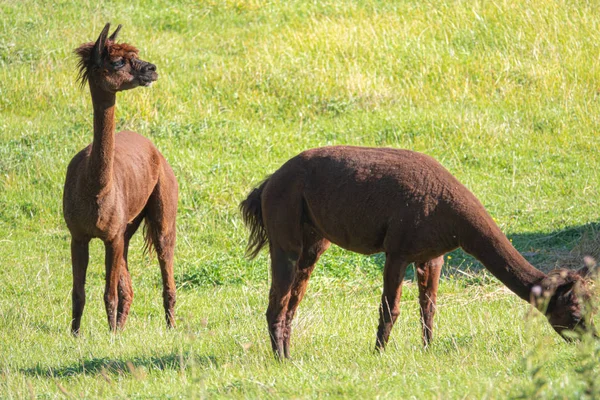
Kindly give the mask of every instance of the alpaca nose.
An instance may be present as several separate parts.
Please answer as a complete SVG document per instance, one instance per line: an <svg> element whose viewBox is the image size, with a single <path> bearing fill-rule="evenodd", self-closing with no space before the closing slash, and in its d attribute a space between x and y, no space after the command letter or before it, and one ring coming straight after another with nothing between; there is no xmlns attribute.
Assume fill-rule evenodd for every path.
<svg viewBox="0 0 600 400"><path fill-rule="evenodd" d="M154 72L156 71L156 65L155 65L151 63L147 63L143 66L142 71L142 72L146 73L151 71Z"/></svg>

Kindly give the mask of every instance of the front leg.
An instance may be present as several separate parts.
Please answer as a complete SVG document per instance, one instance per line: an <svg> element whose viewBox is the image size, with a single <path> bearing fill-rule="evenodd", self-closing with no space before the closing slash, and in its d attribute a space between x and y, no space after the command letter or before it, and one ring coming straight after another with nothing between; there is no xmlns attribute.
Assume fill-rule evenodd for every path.
<svg viewBox="0 0 600 400"><path fill-rule="evenodd" d="M285 358L290 358L290 343L292 327L292 322L296 311L306 292L308 286L308 282L316 263L321 255L329 248L330 244L328 240L318 237L311 230L304 233L303 246L303 250L297 264L295 279L291 289L291 294L286 315L285 330L283 342L284 348L284 354Z"/></svg>
<svg viewBox="0 0 600 400"><path fill-rule="evenodd" d="M89 239L78 240L72 237L71 246L72 267L73 277L72 304L72 324L71 331L74 336L78 336L79 334L81 320L86 300L85 287L86 279L86 275L89 259Z"/></svg>
<svg viewBox="0 0 600 400"><path fill-rule="evenodd" d="M125 262L124 257L124 240L122 235L119 236L111 241L105 241L105 256L106 280L104 298L108 322L110 330L115 332L117 328L118 302L119 303L118 289L122 271Z"/></svg>
<svg viewBox="0 0 600 400"><path fill-rule="evenodd" d="M123 330L128 317L130 308L134 295L132 284L131 276L128 270L127 260L121 269L121 276L119 281L118 290L117 324L119 329Z"/></svg>
<svg viewBox="0 0 600 400"><path fill-rule="evenodd" d="M388 341L391 330L399 314L399 302L402 292L402 284L408 263L403 258L387 252L384 270L384 283L380 313L379 324L376 343L376 350L380 350L384 349Z"/></svg>

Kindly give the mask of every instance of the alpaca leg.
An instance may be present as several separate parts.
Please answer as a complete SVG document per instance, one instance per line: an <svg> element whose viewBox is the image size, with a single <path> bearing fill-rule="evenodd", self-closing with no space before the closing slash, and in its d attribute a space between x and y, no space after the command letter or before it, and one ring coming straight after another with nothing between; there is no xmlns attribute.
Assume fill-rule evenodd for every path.
<svg viewBox="0 0 600 400"><path fill-rule="evenodd" d="M146 217L147 228L156 252L160 267L163 287L163 303L167 328L175 328L175 316L174 309L176 302L176 287L174 277L174 255L176 239L176 220L178 197L178 188L176 179L171 168L163 158L163 171L153 192L147 202Z"/></svg>
<svg viewBox="0 0 600 400"><path fill-rule="evenodd" d="M169 232L156 232L153 238L153 242L156 250L160 266L163 286L163 304L165 312L166 323L168 328L175 328L175 316L174 309L176 302L176 287L174 277L174 269L173 265L176 234L175 231L175 226L174 224Z"/></svg>
<svg viewBox="0 0 600 400"><path fill-rule="evenodd" d="M89 261L89 239L79 240L72 238L71 245L72 268L73 278L72 303L72 325L71 330L73 335L77 336L79 333L80 325L86 299L85 291L86 273Z"/></svg>
<svg viewBox="0 0 600 400"><path fill-rule="evenodd" d="M291 334L291 326L296 310L304 295L307 289L308 281L317 261L321 255L326 251L330 244L328 240L322 238L309 230L305 230L303 241L303 250L298 261L297 265L295 278L291 290L291 294L287 309L283 345L284 343L284 356L289 359L289 350Z"/></svg>
<svg viewBox="0 0 600 400"><path fill-rule="evenodd" d="M121 276L121 272L124 268L124 264L125 262L123 258L124 252L124 238L119 236L119 237L110 242L105 242L105 257L106 279L104 299L110 331L116 331L117 325L118 293L118 287Z"/></svg>
<svg viewBox="0 0 600 400"><path fill-rule="evenodd" d="M438 286L444 260L443 255L439 257L425 262L416 263L416 271L418 279L419 294L420 310L422 326L422 335L424 346L428 346L432 339L433 335L433 319L435 314Z"/></svg>
<svg viewBox="0 0 600 400"><path fill-rule="evenodd" d="M297 263L302 252L304 231L302 221L303 206L301 181L294 176L277 175L277 172L270 179L261 196L262 208L262 215L269 241L269 248L271 260L271 285L269 295L269 303L266 314L272 349L279 360L287 356L284 347L284 343L287 330L286 318L292 287L297 271Z"/></svg>
<svg viewBox="0 0 600 400"><path fill-rule="evenodd" d="M384 271L384 282L382 298L380 309L380 314L376 345L377 350L384 349L388 341L391 330L399 314L399 301L401 297L402 289L402 284L408 263L404 259L389 253L387 253Z"/></svg>
<svg viewBox="0 0 600 400"><path fill-rule="evenodd" d="M131 305L134 296L131 278L126 259L121 270L121 274L118 285L118 297L117 320L117 326L120 330L124 329L125 324L127 320Z"/></svg>
<svg viewBox="0 0 600 400"><path fill-rule="evenodd" d="M124 251L123 253L124 265L122 269L118 287L118 296L117 325L119 329L123 329L128 317L130 308L134 295L131 278L128 268L128 252L130 240L137 230L143 218L143 213L137 217L127 226L124 237Z"/></svg>
<svg viewBox="0 0 600 400"><path fill-rule="evenodd" d="M294 280L296 272L296 265L299 256L298 252L290 251L286 251L272 244L271 245L270 251L271 255L271 266L272 278L269 296L269 305L266 313L272 348L278 358L281 359L286 355L284 349L284 339L286 332L286 313L291 295L292 284Z"/></svg>

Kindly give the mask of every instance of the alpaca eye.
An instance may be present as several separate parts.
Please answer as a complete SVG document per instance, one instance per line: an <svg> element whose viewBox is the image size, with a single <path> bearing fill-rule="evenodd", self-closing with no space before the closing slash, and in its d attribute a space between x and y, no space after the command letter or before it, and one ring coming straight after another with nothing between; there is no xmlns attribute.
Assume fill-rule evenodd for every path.
<svg viewBox="0 0 600 400"><path fill-rule="evenodd" d="M125 61L122 59L118 59L120 60L112 61L112 66L116 69L121 68L125 65Z"/></svg>

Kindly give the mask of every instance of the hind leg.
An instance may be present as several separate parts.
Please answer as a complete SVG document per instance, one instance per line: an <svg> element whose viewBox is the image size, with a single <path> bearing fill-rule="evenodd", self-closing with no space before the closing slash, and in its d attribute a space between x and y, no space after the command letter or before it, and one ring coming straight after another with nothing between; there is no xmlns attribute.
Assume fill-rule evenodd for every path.
<svg viewBox="0 0 600 400"><path fill-rule="evenodd" d="M296 274L296 266L299 256L299 252L295 251L286 251L277 245L271 244L270 248L272 280L269 295L269 303L266 315L272 348L276 356L281 359L285 356L284 345L284 340L286 332L286 313L291 296L291 290Z"/></svg>
<svg viewBox="0 0 600 400"><path fill-rule="evenodd" d="M269 303L266 315L272 348L276 356L281 359L285 356L284 345L284 338L286 334L286 315L293 285L296 274L297 263L302 253L303 236L302 215L302 186L295 176L276 172L270 179L261 196L261 202L262 214L269 242L269 248L271 260L271 286L269 294Z"/></svg>
<svg viewBox="0 0 600 400"><path fill-rule="evenodd" d="M380 315L376 343L376 349L381 350L385 347L388 341L391 330L399 314L399 303L402 292L402 284L408 263L402 257L389 253L386 256L386 260L384 268L384 282L383 291L380 309Z"/></svg>
<svg viewBox="0 0 600 400"><path fill-rule="evenodd" d="M175 328L175 318L174 309L176 301L176 289L174 277L173 263L176 238L176 220L178 191L177 182L169 165L164 160L164 170L147 204L146 221L148 225L148 231L156 252L160 267L163 287L163 304L165 312L165 317L168 328Z"/></svg>
<svg viewBox="0 0 600 400"><path fill-rule="evenodd" d="M176 287L174 277L174 270L173 265L175 242L176 237L174 223L171 230L167 233L161 232L157 233L153 239L157 253L160 267L163 287L163 305L165 312L166 323L168 328L173 328L176 326L174 309L176 302Z"/></svg>
<svg viewBox="0 0 600 400"><path fill-rule="evenodd" d="M119 299L117 313L117 325L119 329L123 329L126 322L134 295L132 285L131 277L128 268L128 251L130 240L137 230L143 218L143 214L141 214L133 220L127 227L124 236L124 250L123 255L124 261L124 265L121 271L121 276L118 285L118 297Z"/></svg>
<svg viewBox="0 0 600 400"><path fill-rule="evenodd" d="M308 281L318 259L330 246L330 242L318 235L309 227L304 227L302 252L298 261L296 269L295 276L291 289L291 294L286 313L285 328L283 343L284 347L284 356L289 359L289 352L291 333L291 325L297 308L303 297L307 289Z"/></svg>
<svg viewBox="0 0 600 400"><path fill-rule="evenodd" d="M416 263L416 271L418 279L419 294L420 310L422 326L422 336L424 345L428 346L433 336L433 319L435 314L438 286L442 267L444 262L443 255L428 261Z"/></svg>

